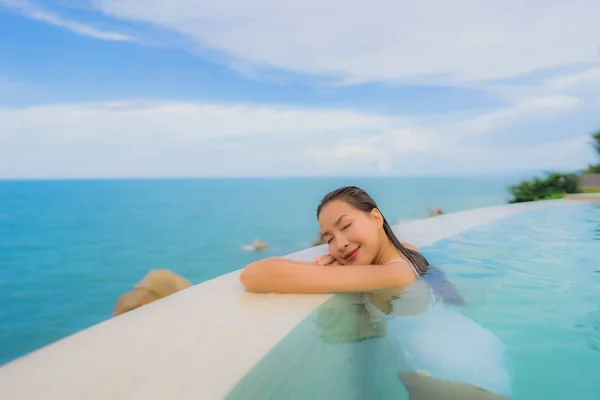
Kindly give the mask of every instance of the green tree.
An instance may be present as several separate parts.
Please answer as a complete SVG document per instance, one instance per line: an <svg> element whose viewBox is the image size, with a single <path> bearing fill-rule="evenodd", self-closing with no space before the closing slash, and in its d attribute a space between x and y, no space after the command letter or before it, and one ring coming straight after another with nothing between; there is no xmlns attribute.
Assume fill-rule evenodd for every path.
<svg viewBox="0 0 600 400"><path fill-rule="evenodd" d="M596 131L598 132L591 134L592 138L591 143L595 150L599 158L600 158L600 130ZM586 173L600 173L600 162L599 164L595 164L589 165L587 169L583 172Z"/></svg>
<svg viewBox="0 0 600 400"><path fill-rule="evenodd" d="M560 198L566 194L579 192L577 185L578 181L576 174L567 174L555 172L548 172L545 177L536 177L529 181L524 181L517 185L510 186L509 190L513 197L509 202L513 203Z"/></svg>
<svg viewBox="0 0 600 400"><path fill-rule="evenodd" d="M592 134L592 144L596 151L599 157L600 157L600 131L599 129L596 133Z"/></svg>
<svg viewBox="0 0 600 400"><path fill-rule="evenodd" d="M575 193L579 193L578 184L578 178L577 174L550 172L544 177L537 177L528 181L524 181L517 185L510 186L509 190L513 197L508 203L515 203L531 201L562 198L566 194ZM600 158L600 129L591 135L591 144ZM600 163L593 165L589 165L587 169L582 171L582 173L600 173Z"/></svg>
<svg viewBox="0 0 600 400"><path fill-rule="evenodd" d="M583 172L586 173L593 174L600 173L600 164L595 164L597 165L589 165L587 169Z"/></svg>

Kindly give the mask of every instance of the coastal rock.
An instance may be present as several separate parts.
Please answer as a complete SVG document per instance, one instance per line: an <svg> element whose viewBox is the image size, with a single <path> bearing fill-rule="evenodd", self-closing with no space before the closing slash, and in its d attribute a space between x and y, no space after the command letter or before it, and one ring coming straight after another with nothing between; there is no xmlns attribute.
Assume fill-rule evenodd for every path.
<svg viewBox="0 0 600 400"><path fill-rule="evenodd" d="M435 216L439 216L444 214L443 208L435 206L437 207L431 207L429 211L429 213L431 217Z"/></svg>
<svg viewBox="0 0 600 400"><path fill-rule="evenodd" d="M260 251L266 249L268 246L266 242L264 240L256 238L251 244L251 247L256 251Z"/></svg>
<svg viewBox="0 0 600 400"><path fill-rule="evenodd" d="M132 291L122 294L118 300L114 312L114 316L120 315L145 305L163 298L192 286L190 282L181 276L167 269L161 270L152 270L136 285Z"/></svg>

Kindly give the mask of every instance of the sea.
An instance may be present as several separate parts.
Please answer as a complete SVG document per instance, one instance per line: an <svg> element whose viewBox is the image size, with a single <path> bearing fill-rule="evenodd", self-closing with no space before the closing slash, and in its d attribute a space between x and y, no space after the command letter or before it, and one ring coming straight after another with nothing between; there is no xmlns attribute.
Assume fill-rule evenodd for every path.
<svg viewBox="0 0 600 400"><path fill-rule="evenodd" d="M244 267L248 263L264 257L285 255L311 246L318 233L316 208L321 198L329 191L345 185L360 186L373 196L390 223L428 217L429 207L440 207L446 212L450 212L507 203L509 198L508 185L518 183L519 177L379 177L199 179L151 179L0 181L0 365L112 317L117 298L133 287L151 269L168 268L196 284ZM269 245L263 252L251 251L249 244L258 237Z"/></svg>

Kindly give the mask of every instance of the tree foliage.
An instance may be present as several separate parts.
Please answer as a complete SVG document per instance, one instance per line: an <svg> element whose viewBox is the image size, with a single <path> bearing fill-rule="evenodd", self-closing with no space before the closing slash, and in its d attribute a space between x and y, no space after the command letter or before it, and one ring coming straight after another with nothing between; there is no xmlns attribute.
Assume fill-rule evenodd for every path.
<svg viewBox="0 0 600 400"><path fill-rule="evenodd" d="M510 186L509 190L514 197L508 202L515 203L549 199L562 197L566 194L579 192L577 185L577 176L574 174L568 174L552 172L543 177L537 177L528 181L524 181L517 185Z"/></svg>
<svg viewBox="0 0 600 400"><path fill-rule="evenodd" d="M596 151L599 157L600 157L600 130L597 131L597 132L591 135L592 137L592 145Z"/></svg>
<svg viewBox="0 0 600 400"><path fill-rule="evenodd" d="M510 186L509 190L513 197L509 202L512 203L561 198L566 194L575 193L579 193L578 184L578 174L551 172L544 177L536 177L532 180L524 181L517 185ZM600 158L600 130L591 135L591 144ZM589 165L587 169L582 173L600 173L600 164Z"/></svg>
<svg viewBox="0 0 600 400"><path fill-rule="evenodd" d="M600 130L595 133L591 135L592 137L591 143L597 154L600 160ZM600 173L600 162L599 164L595 164L589 165L587 169L583 172L586 173Z"/></svg>

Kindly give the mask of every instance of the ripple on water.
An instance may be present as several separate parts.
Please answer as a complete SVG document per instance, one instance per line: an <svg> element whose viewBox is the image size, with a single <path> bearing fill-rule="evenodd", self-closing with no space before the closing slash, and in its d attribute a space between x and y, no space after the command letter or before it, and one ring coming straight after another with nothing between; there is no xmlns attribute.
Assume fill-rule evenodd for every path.
<svg viewBox="0 0 600 400"><path fill-rule="evenodd" d="M467 232L459 237L447 239L425 250L428 257L446 272L465 297L468 304L464 311L495 332L507 346L513 358L518 381L517 398L561 399L568 393L571 398L596 398L591 393L600 393L600 384L596 378L600 373L598 358L600 351L600 303L597 298L600 291L600 207L579 203L554 209L522 213Z"/></svg>

